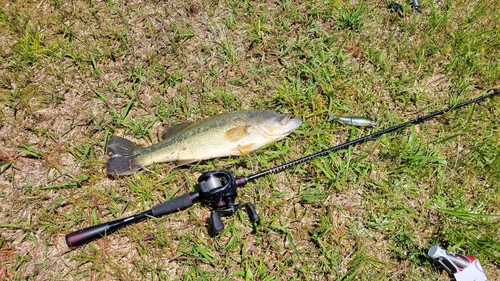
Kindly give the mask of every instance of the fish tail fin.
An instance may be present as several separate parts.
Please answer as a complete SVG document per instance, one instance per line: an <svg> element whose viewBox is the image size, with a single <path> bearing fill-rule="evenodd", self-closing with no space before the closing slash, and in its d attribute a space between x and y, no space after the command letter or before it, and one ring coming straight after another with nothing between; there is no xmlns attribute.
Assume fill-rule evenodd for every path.
<svg viewBox="0 0 500 281"><path fill-rule="evenodd" d="M122 156L131 156L136 154L135 152L138 147L135 143L125 138L124 138L117 136L112 136L107 146L109 151L113 153L113 155L116 154Z"/></svg>
<svg viewBox="0 0 500 281"><path fill-rule="evenodd" d="M112 136L108 144L108 149L112 154L106 165L108 174L117 176L126 175L130 174L141 169L141 165L137 162L137 145L133 142L127 139L120 137L116 136Z"/></svg>
<svg viewBox="0 0 500 281"><path fill-rule="evenodd" d="M339 118L339 116L335 115L330 111L328 111L329 118L328 121L331 121Z"/></svg>

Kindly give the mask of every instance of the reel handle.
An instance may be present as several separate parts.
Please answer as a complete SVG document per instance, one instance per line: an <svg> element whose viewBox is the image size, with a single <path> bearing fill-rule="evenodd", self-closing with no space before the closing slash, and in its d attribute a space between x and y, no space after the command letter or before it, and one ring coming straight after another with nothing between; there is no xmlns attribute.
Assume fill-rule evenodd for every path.
<svg viewBox="0 0 500 281"><path fill-rule="evenodd" d="M219 233L223 231L225 227L224 224L221 219L220 216L219 212L218 212L214 210L214 211L211 212L211 217L210 215L211 220L211 224L212 228L215 233Z"/></svg>
<svg viewBox="0 0 500 281"><path fill-rule="evenodd" d="M260 219L260 218L257 213L253 204L249 203L247 203L246 205L245 203L245 208L249 217L249 220L253 223L259 223Z"/></svg>

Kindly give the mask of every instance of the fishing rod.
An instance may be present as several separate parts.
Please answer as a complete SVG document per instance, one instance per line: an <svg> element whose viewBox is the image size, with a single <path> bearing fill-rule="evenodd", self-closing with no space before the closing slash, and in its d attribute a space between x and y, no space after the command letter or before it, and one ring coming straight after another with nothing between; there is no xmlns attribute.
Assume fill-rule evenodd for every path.
<svg viewBox="0 0 500 281"><path fill-rule="evenodd" d="M211 216L211 227L218 234L225 228L220 216L228 216L233 214L240 209L245 209L252 223L258 223L260 219L253 205L249 203L242 204L236 203L237 192L237 188L245 185L249 182L270 174L278 173L291 167L348 147L365 142L383 135L406 127L410 125L414 125L447 112L490 98L500 93L500 90L493 90L492 92L438 111L433 112L428 114L347 142L289 162L261 172L248 176L243 176L235 177L231 172L223 170L214 170L203 173L198 179L199 190L185 194L159 204L144 212L125 218L89 227L70 233L66 237L66 242L69 247L76 247L105 236L127 225L141 221L150 217L158 217L183 210L198 202L212 207Z"/></svg>

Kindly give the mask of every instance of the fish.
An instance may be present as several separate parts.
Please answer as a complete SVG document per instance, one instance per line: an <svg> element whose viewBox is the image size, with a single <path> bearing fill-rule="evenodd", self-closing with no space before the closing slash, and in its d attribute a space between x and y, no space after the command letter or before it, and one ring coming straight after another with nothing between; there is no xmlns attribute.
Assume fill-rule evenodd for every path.
<svg viewBox="0 0 500 281"><path fill-rule="evenodd" d="M345 124L356 126L360 126L369 127L375 126L378 124L377 122L365 117L357 116L339 116L335 115L331 112L328 112L329 116L328 122L336 119L341 122Z"/></svg>
<svg viewBox="0 0 500 281"><path fill-rule="evenodd" d="M246 154L256 150L267 144L283 139L302 124L302 120L291 115L265 110L243 110L216 115L199 121L182 123L165 130L162 135L162 141L147 147L138 146L133 141L115 135L111 137L107 147L111 155L106 164L108 174L116 176L128 175L140 170L144 167L154 163L175 162L180 166L204 160L222 157L235 156Z"/></svg>

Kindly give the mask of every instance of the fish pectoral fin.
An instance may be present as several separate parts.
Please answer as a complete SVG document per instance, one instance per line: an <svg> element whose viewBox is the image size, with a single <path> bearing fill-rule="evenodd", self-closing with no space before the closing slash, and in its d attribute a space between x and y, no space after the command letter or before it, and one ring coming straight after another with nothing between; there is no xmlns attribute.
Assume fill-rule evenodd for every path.
<svg viewBox="0 0 500 281"><path fill-rule="evenodd" d="M162 131L161 138L163 140L168 138L174 135L185 128L189 126L193 122L182 122L184 123L177 124L170 127Z"/></svg>
<svg viewBox="0 0 500 281"><path fill-rule="evenodd" d="M235 142L241 139L247 135L248 134L247 129L247 125L243 125L243 126L236 127L228 130L224 133L224 138L229 141L231 142Z"/></svg>
<svg viewBox="0 0 500 281"><path fill-rule="evenodd" d="M250 143L246 145L237 146L234 150L233 156L234 155L239 156L237 155L247 154L255 150L254 147L255 143Z"/></svg>

